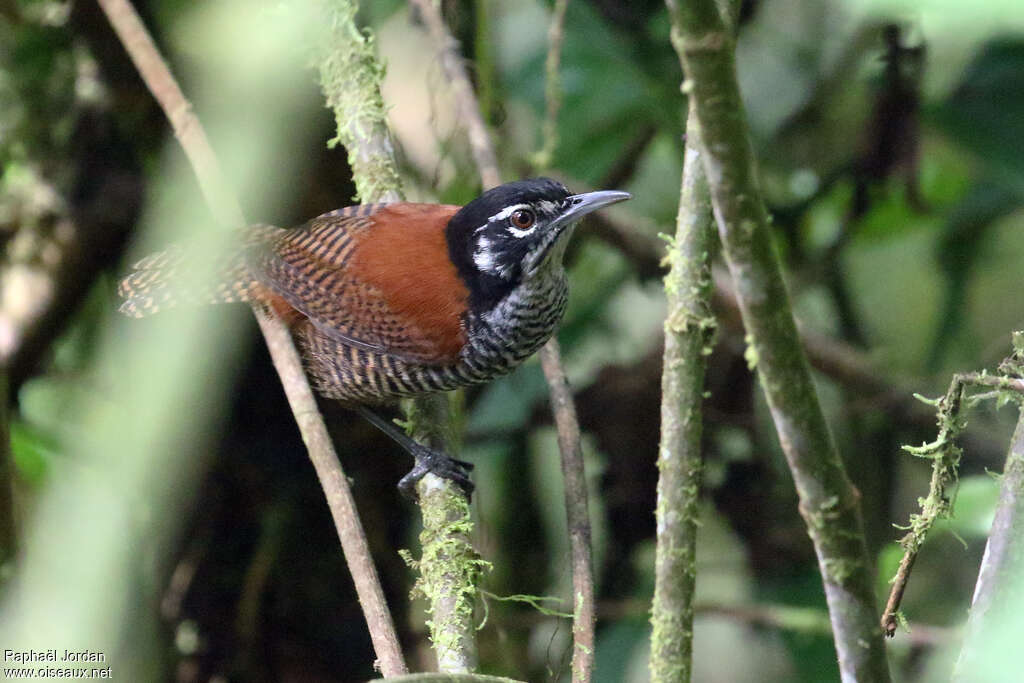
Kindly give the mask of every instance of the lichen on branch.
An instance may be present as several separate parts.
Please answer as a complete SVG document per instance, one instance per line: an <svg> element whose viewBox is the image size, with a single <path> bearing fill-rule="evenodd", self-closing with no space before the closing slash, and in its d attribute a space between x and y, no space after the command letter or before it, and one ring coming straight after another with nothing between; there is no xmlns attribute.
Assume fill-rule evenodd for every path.
<svg viewBox="0 0 1024 683"><path fill-rule="evenodd" d="M320 5L327 27L321 37L322 44L318 46L317 64L320 83L328 106L334 113L337 134L327 142L330 147L340 144L345 147L357 190L357 199L363 202L402 200L401 184L386 118L386 110L380 89L386 70L377 57L374 37L369 31L359 28L356 22L357 2L322 0Z"/></svg>
<svg viewBox="0 0 1024 683"><path fill-rule="evenodd" d="M833 628L842 681L889 681L885 649L877 623L871 566L864 537L859 495L848 478L826 422L797 331L758 182L756 164L737 81L734 41L729 23L715 0L668 0L673 21L672 42L682 55L688 95L692 98L702 156L726 262L732 276L749 345L748 362L754 363L800 500L800 511L815 547Z"/></svg>
<svg viewBox="0 0 1024 683"><path fill-rule="evenodd" d="M386 118L386 108L379 88L385 71L377 57L372 33L356 26L357 3L350 0L320 0L327 26L318 57L320 80L327 102L336 115L336 136L330 143L345 145L361 202L400 201L402 197L400 178ZM455 483L428 473L417 485L425 532L430 529L419 564L422 587L430 602L431 633L441 673L466 673L476 667L476 649L472 607L480 572L466 569L479 560L470 542L472 524L466 495ZM452 449L453 437L451 401L444 393L404 401L407 431L418 441L436 448Z"/></svg>
<svg viewBox="0 0 1024 683"><path fill-rule="evenodd" d="M1013 336L1014 353L999 365L999 374L991 375L984 371L977 373L959 373L954 375L945 396L931 400L915 393L915 398L936 408L938 435L934 441L918 446L904 446L903 450L915 456L932 460L932 474L927 495L920 499L920 512L912 514L907 525L902 528L908 531L900 541L904 554L892 583L889 597L881 618L881 625L887 636L892 637L900 624L906 622L900 607L915 560L936 520L951 517L955 497L951 491L958 480L958 470L962 454L958 439L967 423L963 408L972 407L982 400L996 399L999 405L1012 401L1024 406L1024 333L1016 332ZM980 394L968 395L969 388L983 388L989 390Z"/></svg>

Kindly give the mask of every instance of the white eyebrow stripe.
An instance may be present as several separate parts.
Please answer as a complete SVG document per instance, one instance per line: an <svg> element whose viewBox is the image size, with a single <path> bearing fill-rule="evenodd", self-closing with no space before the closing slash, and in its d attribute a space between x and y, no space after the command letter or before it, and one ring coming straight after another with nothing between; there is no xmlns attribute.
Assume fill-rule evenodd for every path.
<svg viewBox="0 0 1024 683"><path fill-rule="evenodd" d="M518 204L506 208L489 218L487 222L492 222L504 220L510 216L517 210L530 208L530 204Z"/></svg>

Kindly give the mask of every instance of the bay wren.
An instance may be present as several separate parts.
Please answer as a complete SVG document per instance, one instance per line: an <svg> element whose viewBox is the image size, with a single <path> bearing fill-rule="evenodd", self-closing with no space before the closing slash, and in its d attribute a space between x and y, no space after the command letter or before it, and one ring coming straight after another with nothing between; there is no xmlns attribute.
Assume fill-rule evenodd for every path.
<svg viewBox="0 0 1024 683"><path fill-rule="evenodd" d="M574 195L556 181L540 178L502 184L463 206L403 202L352 206L328 212L295 229L250 226L206 287L186 282L187 249L177 246L145 258L120 283L121 313L139 318L182 303L248 302L265 306L286 320L303 351L306 367L318 392L357 411L414 455L415 467L398 485L406 495L414 494L416 482L429 471L453 480L470 492L469 464L417 443L372 408L396 400L484 382L511 371L541 347L554 333L564 313L569 292L562 258L576 222L593 210L631 198L626 192L603 191Z"/></svg>

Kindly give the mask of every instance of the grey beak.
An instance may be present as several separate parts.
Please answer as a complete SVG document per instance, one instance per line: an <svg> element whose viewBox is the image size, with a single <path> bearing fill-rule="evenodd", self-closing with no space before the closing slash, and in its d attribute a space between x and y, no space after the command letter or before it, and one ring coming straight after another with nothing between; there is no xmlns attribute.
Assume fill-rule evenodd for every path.
<svg viewBox="0 0 1024 683"><path fill-rule="evenodd" d="M563 213L556 222L560 225L566 225L576 222L586 215L603 207L633 198L630 193L619 191L598 191L570 196L568 199L571 203L570 208Z"/></svg>
<svg viewBox="0 0 1024 683"><path fill-rule="evenodd" d="M571 232L570 227L586 215L603 207L633 198L630 193L619 191L598 191L571 196L566 199L571 205L557 219L553 221L546 232L548 236L540 250L530 255L526 270L527 275L532 275L547 261L552 252L552 247L556 244L562 244L564 249L566 238ZM559 252L559 261L562 253Z"/></svg>

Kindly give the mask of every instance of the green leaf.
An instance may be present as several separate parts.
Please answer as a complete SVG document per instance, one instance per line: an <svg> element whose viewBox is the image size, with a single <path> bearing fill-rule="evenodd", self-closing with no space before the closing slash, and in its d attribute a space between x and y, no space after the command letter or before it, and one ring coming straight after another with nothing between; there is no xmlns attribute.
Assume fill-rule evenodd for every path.
<svg viewBox="0 0 1024 683"><path fill-rule="evenodd" d="M641 57L653 59L650 54L636 55L637 47L600 17L589 3L570 3L567 13L561 73L564 94L559 126L559 144L555 165L573 177L595 184L608 172L621 153L646 125L669 126L681 133L681 98L678 94L679 73L666 74L660 68L656 78L641 66ZM503 18L503 30L495 38L500 42L496 52L511 97L521 99L535 111L539 122L544 110L545 62L547 46L544 31L537 31L538 18L533 10L524 8L508 12ZM525 41L524 34L535 35L539 40ZM673 100L679 104L665 107L665 102Z"/></svg>
<svg viewBox="0 0 1024 683"><path fill-rule="evenodd" d="M995 174L1020 191L1024 191L1024 41L1017 39L999 39L989 42L967 68L959 84L945 100L929 112L932 119L952 138L972 153Z"/></svg>
<svg viewBox="0 0 1024 683"><path fill-rule="evenodd" d="M42 430L35 428L18 419L13 419L10 425L11 446L15 467L20 478L35 489L45 482L51 462L60 452L60 448L56 439Z"/></svg>
<svg viewBox="0 0 1024 683"><path fill-rule="evenodd" d="M951 517L947 520L942 520L936 529L946 530L968 539L986 537L990 530L998 495L998 482L988 475L980 474L961 478L956 492L955 505Z"/></svg>

